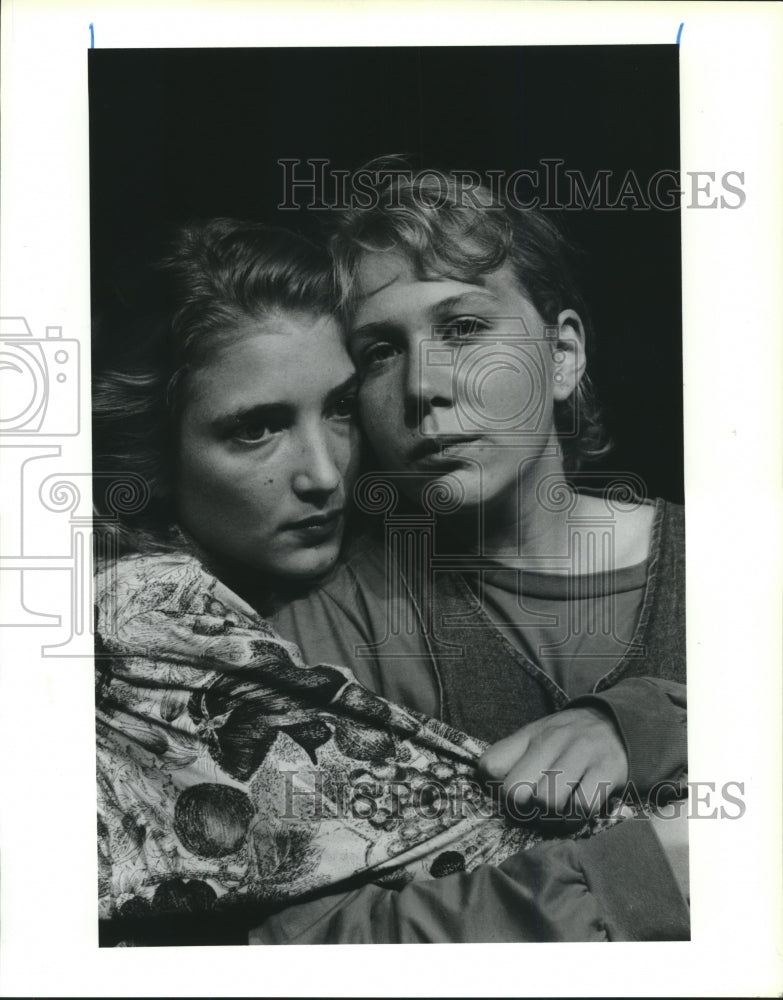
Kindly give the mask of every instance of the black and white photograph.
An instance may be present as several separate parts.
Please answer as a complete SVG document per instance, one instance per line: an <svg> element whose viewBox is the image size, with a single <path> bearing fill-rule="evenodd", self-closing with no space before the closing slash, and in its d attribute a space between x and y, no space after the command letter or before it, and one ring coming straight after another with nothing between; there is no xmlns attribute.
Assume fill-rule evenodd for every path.
<svg viewBox="0 0 783 1000"><path fill-rule="evenodd" d="M508 965L586 944L642 946L649 957L704 954L720 912L705 905L748 846L747 825L777 816L748 767L764 753L737 681L741 628L710 595L719 591L735 609L744 585L736 554L762 534L779 540L772 492L758 479L757 519L736 516L741 481L730 465L764 446L750 443L730 383L704 385L710 364L748 366L727 334L694 338L692 258L706 236L718 260L754 203L753 177L742 156L694 159L691 78L683 61L689 22L673 13L668 41L502 35L345 34L283 31L226 45L189 30L175 46L149 37L124 46L90 13L81 79L79 297L89 327L76 332L63 314L3 307L1 350L8 384L0 429L22 508L5 521L3 623L25 640L39 628L43 698L94 672L94 700L80 700L78 831L80 926L100 964L137 971L189 960L284 968L288 945L504 945L459 954L502 957L503 991L517 992ZM350 950L300 950L298 978L367 954L428 967L440 949ZM761 855L733 867L744 903L720 913L741 922L762 880ZM577 996L622 949L583 949L587 979L567 980ZM741 297L724 268L713 288L730 327ZM757 657L759 674L741 682L771 701L780 682ZM59 616L41 597L44 571L61 599ZM694 447L694 424L714 430L713 449ZM752 613L768 616L774 584ZM758 965L758 983L773 981L771 963ZM447 7L427 4L430 29ZM774 573L771 545L760 562Z"/></svg>
<svg viewBox="0 0 783 1000"><path fill-rule="evenodd" d="M105 527L96 568L96 679L100 917L106 943L248 943L252 944L688 940L687 761L680 266L678 50L673 46L111 51L90 52L94 496ZM729 176L721 197L745 197Z"/></svg>

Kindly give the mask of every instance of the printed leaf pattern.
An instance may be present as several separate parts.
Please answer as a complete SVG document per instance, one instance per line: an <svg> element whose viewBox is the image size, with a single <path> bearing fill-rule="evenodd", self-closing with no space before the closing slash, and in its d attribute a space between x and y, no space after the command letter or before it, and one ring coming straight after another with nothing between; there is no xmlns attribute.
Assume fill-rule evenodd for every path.
<svg viewBox="0 0 783 1000"><path fill-rule="evenodd" d="M424 786L436 782L446 800L488 805L474 780L474 764L485 745L439 722L389 702L360 686L349 669L332 665L304 666L296 646L279 638L268 623L185 552L122 558L112 573L97 576L96 619L100 656L96 658L99 878L101 916L207 911L249 899L261 903L291 901L351 878L402 884L413 879L432 879L490 861L496 863L541 839L536 833L509 825L487 807L442 815L422 809Z"/></svg>

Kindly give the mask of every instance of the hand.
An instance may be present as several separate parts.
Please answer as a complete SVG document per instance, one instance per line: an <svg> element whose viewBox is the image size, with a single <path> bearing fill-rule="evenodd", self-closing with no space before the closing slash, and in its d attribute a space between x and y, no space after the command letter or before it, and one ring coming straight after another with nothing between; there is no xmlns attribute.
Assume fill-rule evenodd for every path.
<svg viewBox="0 0 783 1000"><path fill-rule="evenodd" d="M611 716L599 708L587 706L564 710L536 721L490 747L478 761L479 772L484 778L503 783L504 802L512 817L519 819L583 819L598 811L612 793L624 787L628 779L628 759L619 731Z"/></svg>

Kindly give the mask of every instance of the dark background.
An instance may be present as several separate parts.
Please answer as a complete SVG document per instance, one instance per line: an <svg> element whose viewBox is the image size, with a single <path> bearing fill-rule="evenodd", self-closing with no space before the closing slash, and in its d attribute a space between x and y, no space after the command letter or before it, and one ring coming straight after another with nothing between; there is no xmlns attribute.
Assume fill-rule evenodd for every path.
<svg viewBox="0 0 783 1000"><path fill-rule="evenodd" d="M93 50L89 52L92 268L94 308L99 309L117 267L144 250L150 234L166 224L219 214L284 225L317 238L329 225L328 211L277 211L283 198L281 158L329 158L333 169L352 170L380 154L408 153L412 166L507 171L538 168L542 157L561 158L565 169L583 170L589 181L598 169L613 171L615 191L628 170L633 170L642 184L657 170L679 170L678 47L673 46L150 50ZM615 447L598 470L633 472L645 481L648 493L683 502L680 233L679 211L581 210L559 213L570 235L584 250L580 274L598 337L589 366Z"/></svg>

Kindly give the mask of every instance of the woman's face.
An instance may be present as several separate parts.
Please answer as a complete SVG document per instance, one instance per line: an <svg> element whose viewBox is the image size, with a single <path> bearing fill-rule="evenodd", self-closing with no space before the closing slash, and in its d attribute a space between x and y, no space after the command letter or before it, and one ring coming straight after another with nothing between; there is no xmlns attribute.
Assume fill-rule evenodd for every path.
<svg viewBox="0 0 783 1000"><path fill-rule="evenodd" d="M179 431L179 459L176 498L181 525L217 560L279 578L302 579L319 576L331 567L339 554L346 502L351 490L358 454L358 435L354 418L355 400L354 369L344 347L340 328L331 317L295 312L276 312L257 320L249 317L222 336L208 361L189 376Z"/></svg>
<svg viewBox="0 0 783 1000"><path fill-rule="evenodd" d="M452 277L422 280L407 257L392 251L365 254L358 269L358 300L349 342L360 374L360 404L363 426L383 469L406 472L402 487L420 491L422 482L446 476L460 485L463 508L508 505L515 522L518 512L518 486L522 464L551 449L556 440L553 405L573 392L584 364L580 337L569 333L571 323L582 329L577 315L568 309L558 316L558 326L548 326L520 289L509 264L473 283Z"/></svg>

